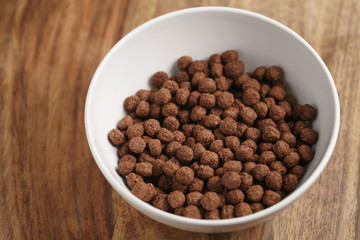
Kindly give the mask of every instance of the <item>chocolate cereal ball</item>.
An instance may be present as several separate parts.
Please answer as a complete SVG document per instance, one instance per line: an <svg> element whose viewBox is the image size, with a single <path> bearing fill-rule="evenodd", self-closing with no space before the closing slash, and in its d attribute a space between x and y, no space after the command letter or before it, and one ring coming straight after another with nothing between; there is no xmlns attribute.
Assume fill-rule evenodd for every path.
<svg viewBox="0 0 360 240"><path fill-rule="evenodd" d="M241 86L243 91L246 91L247 89L252 88L256 90L256 91L260 91L261 87L260 83L255 79L251 78L247 80L241 85L243 86Z"/></svg>
<svg viewBox="0 0 360 240"><path fill-rule="evenodd" d="M240 188L242 191L246 191L249 187L253 185L253 176L251 175L246 172L242 172L240 173L241 183Z"/></svg>
<svg viewBox="0 0 360 240"><path fill-rule="evenodd" d="M196 122L201 121L206 115L206 109L204 107L200 106L195 106L192 110L190 116L191 120L195 121Z"/></svg>
<svg viewBox="0 0 360 240"><path fill-rule="evenodd" d="M216 168L219 162L219 158L217 154L214 152L206 150L206 151L203 152L200 159L200 164L204 165L208 165L213 168Z"/></svg>
<svg viewBox="0 0 360 240"><path fill-rule="evenodd" d="M148 144L147 144L151 155L155 156L156 157L160 155L161 153L161 144L160 140L156 139L153 139L149 141Z"/></svg>
<svg viewBox="0 0 360 240"><path fill-rule="evenodd" d="M256 163L252 162L245 162L243 165L243 172L247 172L246 173L250 174L253 169L254 168L256 167Z"/></svg>
<svg viewBox="0 0 360 240"><path fill-rule="evenodd" d="M139 123L135 123L135 124L129 126L126 131L126 136L127 134L128 139L130 139L134 137L142 137L144 133L144 127L143 125Z"/></svg>
<svg viewBox="0 0 360 240"><path fill-rule="evenodd" d="M298 153L296 152L291 152L289 153L284 157L283 162L288 168L295 167L293 166L297 165L300 160L300 157Z"/></svg>
<svg viewBox="0 0 360 240"><path fill-rule="evenodd" d="M172 103L168 103L166 104L162 107L162 111L161 112L163 117L166 117L164 118L171 116L177 116L178 112L178 106L175 105L177 104Z"/></svg>
<svg viewBox="0 0 360 240"><path fill-rule="evenodd" d="M219 209L215 209L210 211L205 211L204 215L204 219L213 220L217 220L221 219L220 217L220 213Z"/></svg>
<svg viewBox="0 0 360 240"><path fill-rule="evenodd" d="M283 72L279 67L275 66L271 66L271 67L267 69L266 74L266 78L268 81L272 81L273 82L281 80L283 75Z"/></svg>
<svg viewBox="0 0 360 240"><path fill-rule="evenodd" d="M268 96L272 97L276 100L279 101L283 101L286 95L286 93L284 89L278 86L275 86L271 88L268 93Z"/></svg>
<svg viewBox="0 0 360 240"><path fill-rule="evenodd" d="M179 121L173 116L168 116L170 117L166 117L163 121L163 127L167 128L168 129L173 132L177 130L178 130L178 129L180 125Z"/></svg>
<svg viewBox="0 0 360 240"><path fill-rule="evenodd" d="M211 73L212 77L216 78L222 76L223 74L223 65L218 63L214 63L211 67Z"/></svg>
<svg viewBox="0 0 360 240"><path fill-rule="evenodd" d="M253 77L259 81L265 80L264 79L264 78L266 71L266 67L262 66L258 67L254 70L253 75Z"/></svg>
<svg viewBox="0 0 360 240"><path fill-rule="evenodd" d="M218 153L218 155L220 159L222 162L226 162L234 159L234 153L228 148L225 148L221 149Z"/></svg>
<svg viewBox="0 0 360 240"><path fill-rule="evenodd" d="M186 138L186 137L182 131L175 131L173 132L174 136L174 141L176 141L182 144L185 142Z"/></svg>
<svg viewBox="0 0 360 240"><path fill-rule="evenodd" d="M221 218L224 219L228 219L233 218L235 217L234 212L235 207L232 205L224 205L221 210Z"/></svg>
<svg viewBox="0 0 360 240"><path fill-rule="evenodd" d="M235 154L237 160L245 162L250 161L254 160L253 159L253 155L254 151L250 147L243 145L241 145L238 149Z"/></svg>
<svg viewBox="0 0 360 240"><path fill-rule="evenodd" d="M145 150L146 146L146 144L144 140L140 137L133 137L129 142L129 147L132 152L136 154L140 154L141 153Z"/></svg>
<svg viewBox="0 0 360 240"><path fill-rule="evenodd" d="M175 101L178 105L182 105L182 106L186 104L190 95L190 91L188 89L184 88L179 88L176 92L175 97Z"/></svg>
<svg viewBox="0 0 360 240"><path fill-rule="evenodd" d="M268 188L272 190L277 191L281 189L282 185L282 177L280 173L276 171L271 171L270 174L269 172L265 178L265 183Z"/></svg>
<svg viewBox="0 0 360 240"><path fill-rule="evenodd" d="M253 125L254 121L257 119L257 115L255 111L251 108L249 107L245 107L240 110L240 114L241 118L245 123L249 125Z"/></svg>
<svg viewBox="0 0 360 240"><path fill-rule="evenodd" d="M215 152L219 152L224 146L223 140L219 139L218 140L214 140L210 145L209 150Z"/></svg>
<svg viewBox="0 0 360 240"><path fill-rule="evenodd" d="M212 55L211 55L208 61L210 66L214 65L216 63L221 63L221 58L219 54L214 54Z"/></svg>
<svg viewBox="0 0 360 240"><path fill-rule="evenodd" d="M279 140L281 141L276 142L273 146L273 150L276 155L278 158L282 158L286 156L290 151L289 146L285 141Z"/></svg>
<svg viewBox="0 0 360 240"><path fill-rule="evenodd" d="M193 154L193 150L189 147L184 145L180 147L179 147L176 152L176 156L179 160L181 162L186 163L190 163L193 159L194 155Z"/></svg>
<svg viewBox="0 0 360 240"><path fill-rule="evenodd" d="M238 188L241 184L241 180L240 176L237 172L231 171L227 171L229 172L225 172L221 179L221 181L225 188L230 189L234 189Z"/></svg>
<svg viewBox="0 0 360 240"><path fill-rule="evenodd" d="M126 130L128 127L129 126L133 124L134 122L131 116L127 115L127 116L120 120L117 127L118 127L118 129L122 130Z"/></svg>
<svg viewBox="0 0 360 240"><path fill-rule="evenodd" d="M217 128L221 121L221 118L218 116L214 114L208 114L210 115L205 116L203 120L203 123L206 128L212 129Z"/></svg>
<svg viewBox="0 0 360 240"><path fill-rule="evenodd" d="M221 59L224 64L228 63L229 62L237 61L239 56L237 51L235 50L229 50L225 51L225 52L221 54Z"/></svg>
<svg viewBox="0 0 360 240"><path fill-rule="evenodd" d="M253 174L254 179L256 179L258 181L262 181L265 177L270 171L269 167L267 165L263 164L257 164L256 167L253 168L251 172L252 176Z"/></svg>
<svg viewBox="0 0 360 240"><path fill-rule="evenodd" d="M296 139L295 135L294 135L290 132L283 132L281 135L281 139L289 145L289 147L295 147L296 143Z"/></svg>
<svg viewBox="0 0 360 240"><path fill-rule="evenodd" d="M253 127L249 127L245 132L245 135L246 139L251 140L255 141L253 142L258 142L261 137L262 134L260 130L258 129Z"/></svg>
<svg viewBox="0 0 360 240"><path fill-rule="evenodd" d="M156 91L155 98L155 103L160 104L158 105L163 105L169 102L171 98L171 93L169 89L165 88L161 88L157 93Z"/></svg>
<svg viewBox="0 0 360 240"><path fill-rule="evenodd" d="M233 151L236 152L236 151L240 146L240 141L238 137L234 136L228 136L226 137L225 138L225 146L229 148Z"/></svg>
<svg viewBox="0 0 360 240"><path fill-rule="evenodd" d="M286 166L280 161L275 161L271 163L270 166L269 166L272 171L277 171L282 175L286 174L287 170Z"/></svg>
<svg viewBox="0 0 360 240"><path fill-rule="evenodd" d="M169 130L165 128L161 128L158 133L157 136L157 138L161 141L166 143L169 142L173 141L174 137L174 133Z"/></svg>
<svg viewBox="0 0 360 240"><path fill-rule="evenodd" d="M224 173L229 171L233 171L238 173L239 175L242 169L242 163L240 161L230 160L232 161L228 161L224 163L223 168L224 169Z"/></svg>
<svg viewBox="0 0 360 240"><path fill-rule="evenodd" d="M172 191L176 191L176 190L180 191L185 194L188 190L188 186L186 185L184 185L180 183L175 179L174 178L172 185Z"/></svg>
<svg viewBox="0 0 360 240"><path fill-rule="evenodd" d="M171 207L174 208L180 207L184 205L186 199L184 194L180 191L176 190L168 194L167 199Z"/></svg>
<svg viewBox="0 0 360 240"><path fill-rule="evenodd" d="M142 177L139 175L135 173L131 172L127 175L126 181L127 179L127 185L130 189L134 189L132 188L139 182L144 182Z"/></svg>
<svg viewBox="0 0 360 240"><path fill-rule="evenodd" d="M295 190L297 186L298 182L298 180L297 176L292 174L287 174L289 175L284 176L283 181L283 189L287 192L289 193Z"/></svg>
<svg viewBox="0 0 360 240"><path fill-rule="evenodd" d="M180 168L180 163L174 158L171 159L167 161L163 164L162 169L166 175L171 177L174 176L175 172Z"/></svg>
<svg viewBox="0 0 360 240"><path fill-rule="evenodd" d="M132 156L127 154L128 155L123 156L120 160L118 164L118 172L119 174L124 176L128 174L133 171L134 168L136 163L136 158Z"/></svg>
<svg viewBox="0 0 360 240"><path fill-rule="evenodd" d="M313 121L315 118L315 110L311 105L307 104L306 104L302 106L300 112L299 116L302 121Z"/></svg>
<svg viewBox="0 0 360 240"><path fill-rule="evenodd" d="M125 136L120 130L116 129L112 129L109 134L108 136L111 142L114 146L118 146L124 143L126 138L125 137Z"/></svg>
<svg viewBox="0 0 360 240"><path fill-rule="evenodd" d="M216 103L216 99L214 95L209 93L202 93L199 100L199 104L204 107L204 108L209 109L214 107Z"/></svg>
<svg viewBox="0 0 360 240"><path fill-rule="evenodd" d="M207 129L203 129L205 130L202 130L199 134L197 138L197 141L203 145L203 146L208 147L211 143L211 142L215 140L215 137L211 130Z"/></svg>
<svg viewBox="0 0 360 240"><path fill-rule="evenodd" d="M177 63L178 68L183 71L186 71L193 61L191 57L187 56L183 56L180 58L179 59Z"/></svg>
<svg viewBox="0 0 360 240"><path fill-rule="evenodd" d="M281 198L280 194L271 190L266 190L264 194L264 196L262 200L263 203L268 206L271 206L277 203L281 200Z"/></svg>
<svg viewBox="0 0 360 240"><path fill-rule="evenodd" d="M167 199L168 197L168 195L166 194L159 194L154 198L153 202L153 206L155 206L155 207L164 211L169 211L169 210L171 207Z"/></svg>
<svg viewBox="0 0 360 240"><path fill-rule="evenodd" d="M266 117L268 113L268 108L267 104L266 104L263 102L260 101L256 103L253 107L253 109L256 113L258 117L259 118L261 119Z"/></svg>
<svg viewBox="0 0 360 240"><path fill-rule="evenodd" d="M139 97L135 95L133 95L131 96L126 98L124 104L125 109L130 112L132 112L136 110L137 106L140 102L141 101Z"/></svg>
<svg viewBox="0 0 360 240"><path fill-rule="evenodd" d="M137 182L139 183L136 183L131 192L133 192L131 193L140 199L143 200L147 198L148 189L149 187L146 183L142 182Z"/></svg>
<svg viewBox="0 0 360 240"><path fill-rule="evenodd" d="M257 203L252 203L250 206L253 212L254 213L258 212L264 209L265 209L265 208L264 204L260 202L255 202Z"/></svg>
<svg viewBox="0 0 360 240"><path fill-rule="evenodd" d="M189 192L202 192L204 187L204 180L198 178L194 178L193 182L189 185L189 189L188 187Z"/></svg>
<svg viewBox="0 0 360 240"><path fill-rule="evenodd" d="M225 75L230 78L235 78L241 76L244 72L244 63L241 61L233 61L226 63L224 69Z"/></svg>
<svg viewBox="0 0 360 240"><path fill-rule="evenodd" d="M284 119L284 118L286 114L286 112L284 108L278 105L272 105L269 110L269 114L270 118L274 120L275 121L279 121L283 119Z"/></svg>
<svg viewBox="0 0 360 240"><path fill-rule="evenodd" d="M185 166L183 166L176 171L175 175L175 179L180 183L184 185L188 185L192 183L194 179L194 174L193 170L189 167Z"/></svg>
<svg viewBox="0 0 360 240"><path fill-rule="evenodd" d="M240 190L239 189L235 189L230 191L229 191L226 196L226 200L228 204L229 203L233 205L235 205L244 201L245 197L244 193Z"/></svg>
<svg viewBox="0 0 360 240"><path fill-rule="evenodd" d="M280 140L280 132L275 127L268 125L263 128L263 130L262 139L267 142L275 143L276 142L279 140Z"/></svg>
<svg viewBox="0 0 360 240"><path fill-rule="evenodd" d="M219 193L222 193L224 189L224 188L221 182L221 178L219 176L215 176L210 178L209 178L207 182L207 188L210 192L211 191Z"/></svg>
<svg viewBox="0 0 360 240"><path fill-rule="evenodd" d="M305 172L304 167L300 166L301 165L297 165L293 167L289 172L289 173L294 175L298 177L298 181L299 180L303 177L304 173Z"/></svg>
<svg viewBox="0 0 360 240"><path fill-rule="evenodd" d="M264 192L263 188L259 185L252 185L254 186L250 186L246 191L246 196L249 201L253 202L257 202L261 200L264 194Z"/></svg>
<svg viewBox="0 0 360 240"><path fill-rule="evenodd" d="M252 88L247 88L242 97L242 102L247 106L252 106L256 104L260 101L260 95L257 90L256 90Z"/></svg>
<svg viewBox="0 0 360 240"><path fill-rule="evenodd" d="M186 195L186 203L187 205L191 205L200 206L200 200L202 199L203 195L202 193L195 191L193 192L191 192Z"/></svg>
<svg viewBox="0 0 360 240"><path fill-rule="evenodd" d="M275 161L276 157L274 153L271 151L265 151L263 152L262 152L258 161L258 163L269 165L270 164L274 161Z"/></svg>
<svg viewBox="0 0 360 240"><path fill-rule="evenodd" d="M198 171L196 172L196 176L202 179L206 179L205 180L210 178L214 176L214 169L207 165L200 165Z"/></svg>
<svg viewBox="0 0 360 240"><path fill-rule="evenodd" d="M244 202L237 204L235 208L235 216L239 217L252 214L253 213L251 208L249 204Z"/></svg>
<svg viewBox="0 0 360 240"><path fill-rule="evenodd" d="M198 86L198 91L202 93L211 93L216 91L216 83L213 79L209 78L202 78L204 79L200 79Z"/></svg>
<svg viewBox="0 0 360 240"><path fill-rule="evenodd" d="M198 219L201 219L202 217L202 215L200 209L196 206L192 205L188 205L190 206L185 207L183 211L183 216L186 217Z"/></svg>
<svg viewBox="0 0 360 240"><path fill-rule="evenodd" d="M301 130L300 135L300 139L305 143L310 145L314 144L317 140L317 132L310 128L305 128Z"/></svg>
<svg viewBox="0 0 360 240"><path fill-rule="evenodd" d="M235 133L237 129L237 122L233 119L229 117L225 117L220 123L219 126L219 130L226 135L231 135L235 134Z"/></svg>
<svg viewBox="0 0 360 240"><path fill-rule="evenodd" d="M230 107L234 104L234 95L231 93L227 91L224 91L219 94L216 99L216 102L218 106L224 109L228 109Z"/></svg>
<svg viewBox="0 0 360 240"><path fill-rule="evenodd" d="M159 71L161 72L156 72L152 77L152 82L155 87L159 87L162 86L163 83L168 80L168 75L164 72L163 72Z"/></svg>
<svg viewBox="0 0 360 240"><path fill-rule="evenodd" d="M152 176L152 172L153 168L152 164L148 162L140 162L142 163L137 163L135 166L135 172L140 175L144 177L148 177Z"/></svg>
<svg viewBox="0 0 360 240"><path fill-rule="evenodd" d="M148 115L150 111L150 104L146 101L140 101L136 108L136 115L141 118L146 118Z"/></svg>
<svg viewBox="0 0 360 240"><path fill-rule="evenodd" d="M206 210L209 211L217 209L219 207L220 201L219 196L214 192L206 192L203 196L200 201L201 206Z"/></svg>

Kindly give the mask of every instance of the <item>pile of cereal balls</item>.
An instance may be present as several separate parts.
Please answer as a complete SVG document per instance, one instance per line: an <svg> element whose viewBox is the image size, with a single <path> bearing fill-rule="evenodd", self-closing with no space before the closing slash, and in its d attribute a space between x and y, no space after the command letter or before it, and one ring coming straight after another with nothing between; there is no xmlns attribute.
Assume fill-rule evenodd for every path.
<svg viewBox="0 0 360 240"><path fill-rule="evenodd" d="M295 190L299 180L304 176L304 166L313 159L314 153L311 146L317 139L317 134L309 125L315 118L315 110L310 104L298 105L294 96L286 93L286 83L282 80L283 72L278 66L256 68L253 73L244 73L244 63L238 60L238 51L228 50L220 55L215 53L206 61L194 61L190 56L183 56L176 62L180 71L174 76L170 77L164 72L158 72L153 75L151 80L154 87L152 90L140 90L134 95L126 98L124 105L129 114L119 122L117 128L110 131L109 136L110 142L118 148L118 173L126 178L127 185L135 196L159 209L182 216L200 219L225 219L244 216L260 211L279 202L287 194Z"/></svg>

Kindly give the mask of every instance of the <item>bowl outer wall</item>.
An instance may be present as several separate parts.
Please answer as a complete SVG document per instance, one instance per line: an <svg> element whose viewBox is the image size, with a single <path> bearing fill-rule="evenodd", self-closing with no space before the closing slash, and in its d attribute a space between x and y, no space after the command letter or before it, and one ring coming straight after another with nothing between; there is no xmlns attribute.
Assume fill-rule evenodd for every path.
<svg viewBox="0 0 360 240"><path fill-rule="evenodd" d="M135 29L120 40L109 52L101 62L92 79L88 92L85 107L85 125L87 137L91 151L100 169L108 181L121 196L134 207L146 215L162 223L185 230L203 232L217 232L232 231L251 226L267 219L290 204L303 194L316 180L325 167L335 146L340 124L340 107L335 85L329 72L322 60L306 41L290 29L275 21L262 15L243 10L223 7L201 7L182 10L166 14L151 20ZM274 33L296 44L298 48L302 49L294 59L294 65L298 65L303 55L310 54L315 65L319 67L328 83L330 98L325 101L329 101L329 112L333 121L329 128L329 137L327 147L320 149L323 153L321 158L309 176L305 176L297 189L278 204L259 212L245 217L215 221L211 220L201 220L185 218L161 211L140 200L131 194L119 176L114 175L114 169L110 169L105 163L97 143L99 136L93 131L94 121L94 116L92 111L94 103L101 104L109 101L108 97L112 96L115 92L111 92L107 95L94 99L94 92L100 88L99 81L108 78L114 78L105 72L121 65L120 61L115 64L111 62L119 50L126 51L122 46L127 44L131 41L136 41L136 36L149 29L155 30L153 34L162 34L156 31L156 26L160 24L170 24L178 18L187 17L193 22L200 16L204 18L215 16L224 17L225 21L229 20L227 16L231 14L231 18L238 18L260 26L251 26L255 28L266 24ZM219 44L215 41L210 40L197 49L189 50L180 48L175 51L191 55L195 59L202 59L214 52L220 52L232 48L238 48L240 55L240 59L244 60L247 67L254 68L259 63L263 65L284 65L280 61L276 62L273 55L277 52L256 51L256 49L249 54L244 51L225 38L225 43ZM152 72L165 68L164 64L156 58L161 58L161 54L152 49L151 53L156 59L152 65L147 70L147 77ZM115 126L117 121L126 113L122 110L117 110L118 118L104 119L105 125L111 125L110 129ZM147 68L139 64L138 66L127 66L136 78L144 74L137 69ZM301 103L307 102L316 105L317 101L311 102L313 97L305 92L298 98ZM134 94L136 90L143 87L136 84L129 83L130 87L123 90L129 95ZM212 30L218 30L218 34L226 36L224 32L230 29L220 27L224 22L220 22ZM122 108L122 101L107 107L105 108ZM200 23L193 27L201 32L205 25ZM294 77L285 69L285 79ZM256 33L251 44L259 44ZM174 72L174 66L167 66L167 72ZM313 81L314 87L323 89L321 85L317 86L317 82ZM279 55L294 54L287 52L279 52ZM296 87L296 83L291 83L290 90ZM112 153L116 159L116 150L112 149ZM245 33L247 26L243 24L242 29ZM161 46L170 52L169 46ZM103 142L107 141L104 136L100 136ZM119 91L114 84L113 91ZM265 60L258 61L263 55ZM205 53L202 49L211 49ZM211 46L213 42L219 47ZM147 46L139 46L140 50ZM314 125L314 129L322 127ZM182 31L181 25L177 31ZM149 39L150 46L153 40ZM140 75L135 75L137 70ZM180 56L174 56L174 60ZM268 46L271 48L271 41ZM172 40L170 35L168 40ZM109 143L109 148L113 148Z"/></svg>

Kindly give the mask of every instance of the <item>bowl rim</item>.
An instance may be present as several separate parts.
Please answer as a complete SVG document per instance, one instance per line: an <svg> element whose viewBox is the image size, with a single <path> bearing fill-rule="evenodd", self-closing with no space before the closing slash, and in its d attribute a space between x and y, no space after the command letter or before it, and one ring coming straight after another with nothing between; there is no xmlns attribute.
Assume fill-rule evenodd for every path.
<svg viewBox="0 0 360 240"><path fill-rule="evenodd" d="M322 59L310 45L305 40L292 30L284 25L266 16L246 10L228 7L210 6L206 7L196 7L179 10L162 15L152 19L137 27L118 41L105 56L97 68L93 76L89 86L86 98L84 120L87 139L91 152L99 168L107 180L116 191L131 205L144 214L152 218L157 218L149 214L156 215L158 219L162 219L166 218L174 222L196 226L202 226L213 227L235 225L252 222L265 218L282 210L292 203L308 190L317 179L326 166L331 156L336 144L340 126L340 107L339 100L335 84L329 71ZM304 181L302 185L278 203L259 212L249 215L230 219L212 220L187 218L163 211L139 199L130 192L125 190L119 183L117 179L113 177L103 162L96 148L91 131L91 126L90 121L91 115L92 97L96 82L99 81L99 75L110 58L117 50L123 44L134 35L146 28L159 22L175 17L191 13L199 13L202 12L220 12L241 14L250 17L266 22L284 31L295 39L307 49L320 65L330 85L335 108L334 115L334 124L330 141L325 153L320 162L308 179ZM145 209L143 212L139 209Z"/></svg>

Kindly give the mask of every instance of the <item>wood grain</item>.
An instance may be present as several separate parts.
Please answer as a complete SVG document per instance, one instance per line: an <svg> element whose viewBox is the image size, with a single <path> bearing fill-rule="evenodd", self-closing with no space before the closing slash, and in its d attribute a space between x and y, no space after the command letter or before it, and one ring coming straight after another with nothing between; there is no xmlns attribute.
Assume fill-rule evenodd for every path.
<svg viewBox="0 0 360 240"><path fill-rule="evenodd" d="M53 1L0 0L0 239L307 239L360 239L359 205L360 189L359 179L360 139L360 74L358 70L360 63L360 2L356 0L282 1L191 0L183 1L157 0L116 0L112 1L90 0L73 1L69 0ZM290 27L308 41L324 60L333 76L338 90L341 104L341 127L336 149L327 167L318 180L304 196L270 222L239 232L219 234L201 234L181 231L158 223L146 217L128 205L110 186L103 177L92 158L86 141L83 119L85 97L92 76L98 64L112 46L124 35L141 24L159 15L183 8L208 5L229 6L254 11L274 19Z"/></svg>

